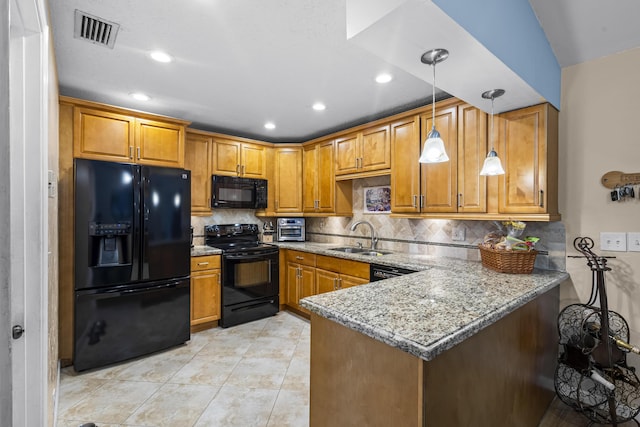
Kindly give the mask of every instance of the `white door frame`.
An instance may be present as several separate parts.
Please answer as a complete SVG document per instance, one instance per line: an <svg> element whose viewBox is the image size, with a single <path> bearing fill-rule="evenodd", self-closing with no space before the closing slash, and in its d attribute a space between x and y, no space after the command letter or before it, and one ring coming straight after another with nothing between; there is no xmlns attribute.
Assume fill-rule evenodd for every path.
<svg viewBox="0 0 640 427"><path fill-rule="evenodd" d="M20 339L10 339L11 357L11 426L44 426L49 424L48 385L48 236L47 206L48 110L48 97L49 31L45 0L11 0L9 6L10 33L9 56L9 218L10 223L8 239L10 254L9 278L10 326L21 325L25 331Z"/></svg>

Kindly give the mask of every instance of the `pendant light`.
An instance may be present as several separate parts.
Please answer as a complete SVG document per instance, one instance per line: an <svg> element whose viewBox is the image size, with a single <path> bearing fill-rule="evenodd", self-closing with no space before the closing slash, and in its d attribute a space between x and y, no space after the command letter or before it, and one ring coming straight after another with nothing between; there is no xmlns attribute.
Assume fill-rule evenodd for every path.
<svg viewBox="0 0 640 427"><path fill-rule="evenodd" d="M494 99L501 96L506 92L502 89L495 89L482 93L482 97L485 99L491 99L491 119L490 138L492 146L484 162L483 168L480 172L480 176L493 176L506 174L503 168L497 153L493 147L494 110Z"/></svg>
<svg viewBox="0 0 640 427"><path fill-rule="evenodd" d="M448 50L444 49L433 49L424 53L421 58L421 62L432 66L433 70L432 101L432 128L428 135L424 145L422 153L419 159L419 163L437 163L449 161L444 145L439 133L435 127L435 91L436 87L435 72L435 68L436 64L443 61L448 58L449 54Z"/></svg>

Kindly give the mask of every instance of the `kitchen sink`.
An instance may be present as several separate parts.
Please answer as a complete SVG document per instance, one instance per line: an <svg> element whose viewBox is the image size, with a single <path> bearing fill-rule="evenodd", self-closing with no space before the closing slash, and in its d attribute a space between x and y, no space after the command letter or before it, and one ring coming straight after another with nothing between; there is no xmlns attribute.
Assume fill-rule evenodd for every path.
<svg viewBox="0 0 640 427"><path fill-rule="evenodd" d="M389 254L392 252L380 250L372 250L367 248L353 247L336 247L329 250L336 251L346 253L352 253L361 255L372 256L379 256Z"/></svg>

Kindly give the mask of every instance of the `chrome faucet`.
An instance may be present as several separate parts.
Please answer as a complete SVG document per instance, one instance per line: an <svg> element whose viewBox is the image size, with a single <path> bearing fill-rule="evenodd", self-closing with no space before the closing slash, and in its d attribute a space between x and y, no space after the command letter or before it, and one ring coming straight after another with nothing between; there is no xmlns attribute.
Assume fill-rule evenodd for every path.
<svg viewBox="0 0 640 427"><path fill-rule="evenodd" d="M354 223L352 225L350 229L351 231L355 231L358 225L363 224L365 224L369 226L371 235L371 240L370 249L372 250L376 250L376 246L378 241L378 239L375 235L375 231L373 226L370 222L362 220Z"/></svg>

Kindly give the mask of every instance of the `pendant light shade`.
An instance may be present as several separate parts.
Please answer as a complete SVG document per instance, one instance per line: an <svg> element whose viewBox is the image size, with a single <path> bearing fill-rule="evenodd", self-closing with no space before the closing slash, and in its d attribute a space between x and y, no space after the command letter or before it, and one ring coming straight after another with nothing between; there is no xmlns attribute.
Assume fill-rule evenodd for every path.
<svg viewBox="0 0 640 427"><path fill-rule="evenodd" d="M421 163L437 163L450 161L445 149L444 143L435 127L435 90L436 86L435 75L435 68L436 64L445 60L449 56L449 52L445 49L433 49L424 53L421 58L421 62L432 66L433 72L432 99L432 128L427 137L419 161Z"/></svg>
<svg viewBox="0 0 640 427"><path fill-rule="evenodd" d="M496 151L492 147L487 156L484 162L483 168L480 172L480 176L493 176L506 174ZM482 97L486 99L491 99L492 104L491 111L491 121L490 140L493 145L494 110L494 99L503 95L505 91L501 89L495 89L483 93Z"/></svg>

